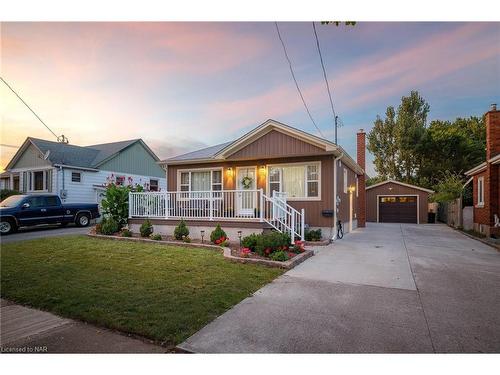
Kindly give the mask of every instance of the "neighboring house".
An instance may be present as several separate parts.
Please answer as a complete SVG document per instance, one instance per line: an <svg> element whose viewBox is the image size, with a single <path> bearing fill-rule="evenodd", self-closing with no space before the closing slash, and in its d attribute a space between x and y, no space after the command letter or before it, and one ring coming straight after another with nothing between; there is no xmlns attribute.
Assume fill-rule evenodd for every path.
<svg viewBox="0 0 500 375"><path fill-rule="evenodd" d="M27 193L51 193L58 194L65 203L100 203L106 184L110 182L126 185L141 185L147 190L158 191L166 188L165 172L158 163L159 159L145 143L140 139L87 146L81 146L44 140L28 137L6 167L6 171L1 176L6 188L15 189Z"/></svg>
<svg viewBox="0 0 500 375"><path fill-rule="evenodd" d="M342 221L346 232L358 226L364 226L365 216L364 208L365 180L365 132L358 133L358 164L341 147L329 141L273 120L269 120L236 140L188 153L165 160L160 163L167 169L168 188L165 197L157 198L166 201L144 204L144 194L137 194L137 202L131 203L130 224L137 226L144 221L136 217L157 218L153 222L155 229L169 235L181 217L188 221L192 237L199 237L201 229L208 233L218 221L235 237L238 229L242 231L243 235L270 227L291 233L292 229L297 237L302 237L304 226L322 229L323 236L327 238L334 236L336 218ZM146 205L160 207L155 211L144 212ZM339 209L335 212L336 201Z"/></svg>
<svg viewBox="0 0 500 375"><path fill-rule="evenodd" d="M500 236L500 222L499 218L500 214L500 112L496 108L496 104L492 104L490 111L486 113L486 161L473 168L464 174L472 178L473 184L473 220L474 230L488 236Z"/></svg>
<svg viewBox="0 0 500 375"><path fill-rule="evenodd" d="M388 180L370 186L366 188L367 210L367 222L374 222L399 223L413 223L420 224L428 222L428 197L434 191L420 187L392 180Z"/></svg>

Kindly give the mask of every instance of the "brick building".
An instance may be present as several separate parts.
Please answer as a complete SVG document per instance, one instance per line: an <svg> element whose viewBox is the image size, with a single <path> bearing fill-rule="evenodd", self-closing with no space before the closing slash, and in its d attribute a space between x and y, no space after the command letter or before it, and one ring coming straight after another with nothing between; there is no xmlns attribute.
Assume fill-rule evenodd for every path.
<svg viewBox="0 0 500 375"><path fill-rule="evenodd" d="M465 173L468 176L473 178L473 214L474 230L489 236L500 237L500 134L500 111L497 110L496 104L492 104L490 111L486 113L486 161L473 168Z"/></svg>

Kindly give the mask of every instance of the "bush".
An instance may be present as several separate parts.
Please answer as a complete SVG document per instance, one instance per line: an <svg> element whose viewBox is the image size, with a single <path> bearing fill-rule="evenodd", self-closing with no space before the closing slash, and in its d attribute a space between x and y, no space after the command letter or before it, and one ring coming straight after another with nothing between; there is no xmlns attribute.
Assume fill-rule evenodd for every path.
<svg viewBox="0 0 500 375"><path fill-rule="evenodd" d="M122 237L132 237L132 232L128 229L124 228L126 229L122 229L121 234Z"/></svg>
<svg viewBox="0 0 500 375"><path fill-rule="evenodd" d="M140 233L141 237L149 237L153 232L153 227L149 219L146 219L140 228Z"/></svg>
<svg viewBox="0 0 500 375"><path fill-rule="evenodd" d="M119 226L117 222L115 221L113 217L107 217L102 220L100 229L102 234L107 235L112 235L117 232L119 231Z"/></svg>
<svg viewBox="0 0 500 375"><path fill-rule="evenodd" d="M303 241L297 240L296 242L295 240L292 250L292 252L297 254L305 252L304 243Z"/></svg>
<svg viewBox="0 0 500 375"><path fill-rule="evenodd" d="M266 234L262 234L258 236L256 245L255 249L256 253L262 256L270 256L273 252L280 251L287 251L291 242L290 237L288 234L277 232L271 232Z"/></svg>
<svg viewBox="0 0 500 375"><path fill-rule="evenodd" d="M95 226L95 230L96 234L102 234L102 225L101 223L97 223Z"/></svg>
<svg viewBox="0 0 500 375"><path fill-rule="evenodd" d="M16 190L7 189L3 189L1 190L0 191L0 201L2 201L8 197L13 195L17 195L22 194L22 193Z"/></svg>
<svg viewBox="0 0 500 375"><path fill-rule="evenodd" d="M305 240L308 241L320 241L322 237L322 233L321 229L314 230L308 229L306 229L305 232Z"/></svg>
<svg viewBox="0 0 500 375"><path fill-rule="evenodd" d="M176 240L182 240L189 235L189 230L184 220L182 218L179 224L174 230L174 236Z"/></svg>
<svg viewBox="0 0 500 375"><path fill-rule="evenodd" d="M153 234L149 237L153 240L159 241L162 240L162 236L160 234L156 233L157 234Z"/></svg>
<svg viewBox="0 0 500 375"><path fill-rule="evenodd" d="M211 232L210 237L211 242L218 245L225 246L227 243L228 238L226 234L219 224L218 223L215 229L215 230Z"/></svg>
<svg viewBox="0 0 500 375"><path fill-rule="evenodd" d="M242 248L240 253L240 257L247 258L249 257L251 253L251 249L246 247L244 248Z"/></svg>
<svg viewBox="0 0 500 375"><path fill-rule="evenodd" d="M183 238L183 242L187 243L191 243L191 238L188 236L186 236Z"/></svg>
<svg viewBox="0 0 500 375"><path fill-rule="evenodd" d="M113 184L109 184L106 189L105 197L101 202L104 214L113 218L117 223L120 229L127 224L128 216L128 200L130 189L130 187L126 186L122 186Z"/></svg>
<svg viewBox="0 0 500 375"><path fill-rule="evenodd" d="M248 248L252 251L255 251L257 243L257 241L259 237L260 236L254 233L253 233L248 236L242 238L241 244L243 248Z"/></svg>
<svg viewBox="0 0 500 375"><path fill-rule="evenodd" d="M270 259L276 261L287 261L289 258L288 254L284 251L280 250L275 252L270 255Z"/></svg>

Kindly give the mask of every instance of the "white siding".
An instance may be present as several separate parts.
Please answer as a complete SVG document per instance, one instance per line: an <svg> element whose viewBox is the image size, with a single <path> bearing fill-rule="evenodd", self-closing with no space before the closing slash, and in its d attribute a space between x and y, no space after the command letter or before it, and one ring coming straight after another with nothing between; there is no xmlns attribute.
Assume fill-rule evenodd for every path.
<svg viewBox="0 0 500 375"><path fill-rule="evenodd" d="M166 178L160 178L141 175L134 175L123 173L118 173L110 171L101 171L97 172L87 171L66 168L63 169L64 175L64 185L67 192L67 197L63 202L70 203L94 203L98 202L95 185L102 185L106 183L108 177L112 174L123 176L125 176L127 182L129 177L132 177L134 184L140 184L149 183L150 179L155 179L159 180L159 187L162 191L167 189L166 182ZM53 192L59 193L63 188L62 173L58 172L57 177L53 179L57 185ZM81 182L79 183L71 181L71 172L81 172Z"/></svg>

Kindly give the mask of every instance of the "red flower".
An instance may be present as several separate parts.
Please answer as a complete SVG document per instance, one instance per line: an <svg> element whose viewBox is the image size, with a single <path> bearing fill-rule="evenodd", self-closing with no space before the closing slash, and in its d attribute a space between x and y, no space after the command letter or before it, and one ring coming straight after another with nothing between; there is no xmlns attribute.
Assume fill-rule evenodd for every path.
<svg viewBox="0 0 500 375"><path fill-rule="evenodd" d="M220 244L220 239L216 239L218 240L215 240L215 244Z"/></svg>

